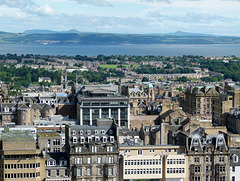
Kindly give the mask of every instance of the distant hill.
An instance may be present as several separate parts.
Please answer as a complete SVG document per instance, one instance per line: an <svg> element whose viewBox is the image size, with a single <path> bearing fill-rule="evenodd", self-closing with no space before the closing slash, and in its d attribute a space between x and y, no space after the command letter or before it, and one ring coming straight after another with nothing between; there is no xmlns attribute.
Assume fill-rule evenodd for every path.
<svg viewBox="0 0 240 181"><path fill-rule="evenodd" d="M220 36L204 34L193 33L181 32L179 31L174 33L164 34L122 34L100 33L84 33L73 29L73 30L58 32L59 31L41 30L28 30L23 33L16 33L0 32L0 43L10 43L33 44L74 44L97 45L110 45L133 44L240 44L240 37Z"/></svg>
<svg viewBox="0 0 240 181"><path fill-rule="evenodd" d="M58 31L44 30L36 29L34 30L27 30L22 33L25 34L48 34L63 33L77 33L78 34L82 32L77 31L79 30L73 29L66 31Z"/></svg>

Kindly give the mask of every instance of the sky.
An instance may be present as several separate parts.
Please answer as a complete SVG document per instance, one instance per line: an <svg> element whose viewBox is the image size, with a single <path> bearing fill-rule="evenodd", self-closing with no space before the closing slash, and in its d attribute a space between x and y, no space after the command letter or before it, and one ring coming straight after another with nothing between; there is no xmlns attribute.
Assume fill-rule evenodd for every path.
<svg viewBox="0 0 240 181"><path fill-rule="evenodd" d="M21 33L27 30L40 29L58 31L66 31L71 29L75 29L81 32L113 33L136 34L165 33L172 33L177 31L181 31L195 33L202 33L220 35L229 35L240 36L240 0L0 0L0 31L12 32L17 33Z"/></svg>

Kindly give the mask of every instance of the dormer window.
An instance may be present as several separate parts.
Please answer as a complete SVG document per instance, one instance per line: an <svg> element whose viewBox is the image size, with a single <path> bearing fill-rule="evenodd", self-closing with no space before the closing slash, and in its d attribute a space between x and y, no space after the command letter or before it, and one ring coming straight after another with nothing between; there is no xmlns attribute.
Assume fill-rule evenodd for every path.
<svg viewBox="0 0 240 181"><path fill-rule="evenodd" d="M95 142L98 142L100 139L97 135L95 138Z"/></svg>
<svg viewBox="0 0 240 181"><path fill-rule="evenodd" d="M107 137L103 136L105 137L102 137L103 141L103 143L107 143Z"/></svg>
<svg viewBox="0 0 240 181"><path fill-rule="evenodd" d="M82 135L83 135L83 130L80 130L79 134Z"/></svg>
<svg viewBox="0 0 240 181"><path fill-rule="evenodd" d="M4 112L9 112L9 107L6 106L4 109Z"/></svg>
<svg viewBox="0 0 240 181"><path fill-rule="evenodd" d="M145 131L146 129L146 132L149 132L149 127L146 127Z"/></svg>
<svg viewBox="0 0 240 181"><path fill-rule="evenodd" d="M98 134L98 130L95 130L94 133L96 136Z"/></svg>
<svg viewBox="0 0 240 181"><path fill-rule="evenodd" d="M102 129L101 134L105 134L105 130L103 130Z"/></svg>
<svg viewBox="0 0 240 181"><path fill-rule="evenodd" d="M233 163L237 163L238 161L238 156L237 155L233 155L232 158Z"/></svg>
<svg viewBox="0 0 240 181"><path fill-rule="evenodd" d="M52 159L47 161L47 166L56 166L56 161Z"/></svg>
<svg viewBox="0 0 240 181"><path fill-rule="evenodd" d="M77 137L73 137L73 143L77 143Z"/></svg>
<svg viewBox="0 0 240 181"><path fill-rule="evenodd" d="M85 143L85 139L86 138L82 137L80 139L81 144Z"/></svg>
<svg viewBox="0 0 240 181"><path fill-rule="evenodd" d="M219 139L218 143L222 145L223 143L223 139Z"/></svg>
<svg viewBox="0 0 240 181"><path fill-rule="evenodd" d="M72 135L76 135L76 131L74 129L72 132Z"/></svg>
<svg viewBox="0 0 240 181"><path fill-rule="evenodd" d="M114 143L114 137L112 136L110 136L110 142L113 143Z"/></svg>
<svg viewBox="0 0 240 181"><path fill-rule="evenodd" d="M60 160L60 166L67 166L67 161L65 160Z"/></svg>
<svg viewBox="0 0 240 181"><path fill-rule="evenodd" d="M88 142L89 144L92 140L92 137L88 137Z"/></svg>

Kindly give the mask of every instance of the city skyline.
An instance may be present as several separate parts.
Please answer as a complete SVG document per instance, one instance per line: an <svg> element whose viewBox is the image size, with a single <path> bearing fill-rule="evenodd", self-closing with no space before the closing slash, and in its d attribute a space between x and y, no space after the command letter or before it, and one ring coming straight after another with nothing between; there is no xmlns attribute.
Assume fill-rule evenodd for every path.
<svg viewBox="0 0 240 181"><path fill-rule="evenodd" d="M0 0L0 18L1 24L0 31L4 31L17 33L32 29L44 29L56 31L66 31L70 29L76 29L81 32L116 33L142 34L157 33L170 33L180 31L195 33L202 33L220 35L227 35L240 36L239 27L240 29L240 15L238 12L240 5L240 1L236 0L184 0L107 0L53 0L49 1L45 0L26 0L22 1L16 0Z"/></svg>

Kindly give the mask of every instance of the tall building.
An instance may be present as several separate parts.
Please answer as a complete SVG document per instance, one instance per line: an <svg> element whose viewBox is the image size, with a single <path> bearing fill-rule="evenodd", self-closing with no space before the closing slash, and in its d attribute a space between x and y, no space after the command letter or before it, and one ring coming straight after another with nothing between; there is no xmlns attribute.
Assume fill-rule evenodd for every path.
<svg viewBox="0 0 240 181"><path fill-rule="evenodd" d="M13 131L8 132L6 128L4 134L3 132L0 142L0 154L1 158L0 163L0 180L20 180L39 181L43 181L45 178L45 165L43 157L41 155L41 150L36 148L35 140L32 136L27 134L27 132Z"/></svg>
<svg viewBox="0 0 240 181"><path fill-rule="evenodd" d="M118 163L118 157L119 157L117 136L118 130L116 123L112 120L97 120L97 126L78 125L66 127L66 150L69 156L70 164L69 162L70 170L70 174L73 181L83 181L87 180L104 181L117 181L119 176Z"/></svg>
<svg viewBox="0 0 240 181"><path fill-rule="evenodd" d="M232 83L226 82L224 87L224 91L220 93L220 95L219 96L214 98L213 101L213 122L215 125L226 126L226 118L229 112L232 107L236 107L240 106L240 87Z"/></svg>
<svg viewBox="0 0 240 181"><path fill-rule="evenodd" d="M80 125L96 125L97 119L105 119L114 118L119 126L130 127L130 121L129 123L130 116L130 112L129 99L126 97L118 94L118 86L110 84L106 85L100 85L82 86L78 92L77 101L77 119Z"/></svg>
<svg viewBox="0 0 240 181"><path fill-rule="evenodd" d="M193 87L191 86L186 90L185 95L186 102L184 107L183 108L184 111L188 113L192 114L199 117L203 119L211 119L212 117L212 102L213 98L218 97L219 93L216 90L214 86L199 86Z"/></svg>

